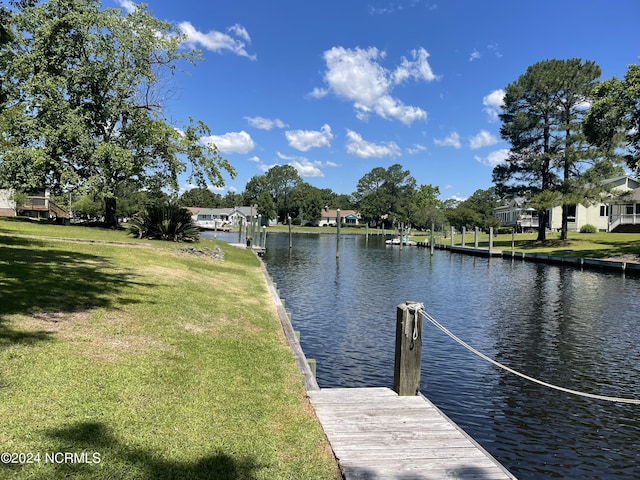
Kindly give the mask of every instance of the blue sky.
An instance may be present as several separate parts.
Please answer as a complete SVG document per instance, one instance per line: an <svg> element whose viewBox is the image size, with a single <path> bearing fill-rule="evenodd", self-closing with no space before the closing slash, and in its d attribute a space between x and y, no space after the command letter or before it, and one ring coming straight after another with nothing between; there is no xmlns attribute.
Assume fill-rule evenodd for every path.
<svg viewBox="0 0 640 480"><path fill-rule="evenodd" d="M243 0L223 1L181 0L147 0L154 17L174 23L189 39L185 46L202 49L203 61L174 77L165 113L180 126L190 117L204 121L212 131L212 140L237 171L237 178L226 180L226 186L216 192L243 191L247 181L274 165L292 164L308 184L342 193L353 193L360 178L372 169L399 163L421 184L439 185L442 199L465 198L478 189L490 188L492 167L504 158L509 145L499 138L499 109L504 88L526 71L527 67L541 60L579 58L596 62L602 68L602 79L624 75L628 64L640 61L639 0L526 1L470 0L363 0L285 1ZM104 0L104 7L135 8L131 0Z"/></svg>

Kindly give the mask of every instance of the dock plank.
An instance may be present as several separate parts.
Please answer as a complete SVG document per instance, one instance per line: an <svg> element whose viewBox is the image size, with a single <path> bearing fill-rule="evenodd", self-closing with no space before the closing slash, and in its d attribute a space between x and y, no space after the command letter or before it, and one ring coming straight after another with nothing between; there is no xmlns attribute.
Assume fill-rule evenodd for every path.
<svg viewBox="0 0 640 480"><path fill-rule="evenodd" d="M386 388L337 388L309 391L308 395L341 467L346 480L381 480L386 479L419 480L438 479L497 480L514 479L516 478L458 427L424 396L398 396L393 390Z"/></svg>

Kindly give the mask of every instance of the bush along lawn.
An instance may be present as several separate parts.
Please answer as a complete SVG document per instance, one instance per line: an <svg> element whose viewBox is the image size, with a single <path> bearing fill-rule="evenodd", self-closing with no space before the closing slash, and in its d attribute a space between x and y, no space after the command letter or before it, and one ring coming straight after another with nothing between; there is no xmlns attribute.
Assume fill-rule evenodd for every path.
<svg viewBox="0 0 640 480"><path fill-rule="evenodd" d="M0 451L12 453L0 463L0 478L175 479L331 479L340 477L323 432L307 402L301 380L283 336L258 263L253 253L211 241L188 245L150 241L151 246L132 247L120 244L74 242L2 235L0 239ZM197 249L215 250L221 248L224 259L194 254ZM0 220L0 232L14 229ZM50 228L69 228L47 226L45 236L56 236ZM108 232L110 241L119 232ZM122 243L129 239L122 231Z"/></svg>

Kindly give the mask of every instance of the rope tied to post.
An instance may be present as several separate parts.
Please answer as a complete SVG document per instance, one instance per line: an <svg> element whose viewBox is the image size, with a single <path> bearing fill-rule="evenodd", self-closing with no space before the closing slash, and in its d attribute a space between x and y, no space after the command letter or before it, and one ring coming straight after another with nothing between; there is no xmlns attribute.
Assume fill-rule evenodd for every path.
<svg viewBox="0 0 640 480"><path fill-rule="evenodd" d="M640 399L614 397L583 392L559 386L537 379L513 369L491 358L472 347L454 334L441 324L424 310L424 304L415 304L421 306L419 314L452 339L471 352L488 362L508 372L534 383L556 390L575 395L590 398L606 401L621 403L640 405Z"/></svg>
<svg viewBox="0 0 640 480"><path fill-rule="evenodd" d="M406 302L407 308L413 315L413 321L410 348L412 351L415 345L415 341L418 339L419 333L419 328L418 324L423 311L424 311L424 304L415 302ZM408 322L405 325L405 336L409 337L409 327Z"/></svg>

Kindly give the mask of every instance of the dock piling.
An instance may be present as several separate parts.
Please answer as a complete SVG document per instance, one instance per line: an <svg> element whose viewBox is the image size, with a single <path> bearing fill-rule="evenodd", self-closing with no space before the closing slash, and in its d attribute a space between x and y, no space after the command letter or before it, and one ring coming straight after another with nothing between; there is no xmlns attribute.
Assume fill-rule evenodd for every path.
<svg viewBox="0 0 640 480"><path fill-rule="evenodd" d="M399 396L410 396L419 394L421 366L422 336L422 321L418 303L408 301L397 306L396 332L394 378L394 389Z"/></svg>

